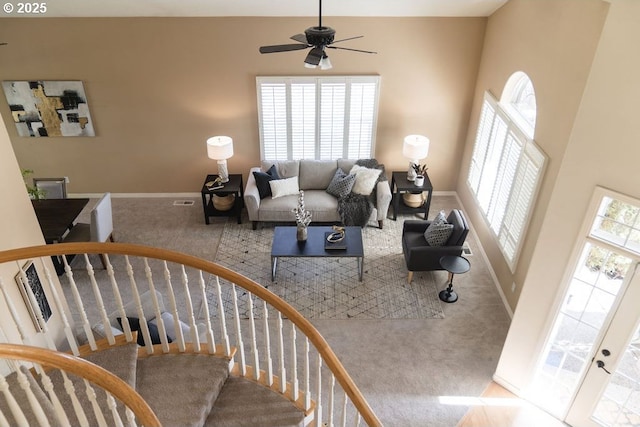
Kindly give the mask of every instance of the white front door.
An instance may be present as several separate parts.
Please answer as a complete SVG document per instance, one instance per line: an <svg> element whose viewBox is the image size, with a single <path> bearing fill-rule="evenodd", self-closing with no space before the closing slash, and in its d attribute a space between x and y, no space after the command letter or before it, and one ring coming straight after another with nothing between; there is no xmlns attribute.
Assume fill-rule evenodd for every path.
<svg viewBox="0 0 640 427"><path fill-rule="evenodd" d="M570 425L578 427L587 426L640 426L640 272L637 265L615 313L585 375L584 379L568 412L566 420Z"/></svg>

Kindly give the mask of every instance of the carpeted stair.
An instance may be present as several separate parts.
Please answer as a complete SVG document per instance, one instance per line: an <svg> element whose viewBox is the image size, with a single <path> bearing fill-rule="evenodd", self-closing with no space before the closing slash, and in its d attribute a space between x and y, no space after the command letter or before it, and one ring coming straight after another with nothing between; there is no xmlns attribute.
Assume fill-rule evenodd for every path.
<svg viewBox="0 0 640 427"><path fill-rule="evenodd" d="M82 357L113 373L135 388L157 415L163 426L219 426L224 427L239 426L291 427L304 425L304 413L288 400L271 390L246 379L230 376L230 364L229 359L206 354L174 353L146 356L136 343L113 346ZM71 399L64 391L63 379L60 371L47 371L71 425L81 425L73 410ZM98 424L86 394L82 379L69 374L79 400L86 413L89 425ZM32 378L29 372L25 371L37 390L36 396L52 425L58 425L52 406L42 388L42 384ZM116 425L107 406L104 391L95 390L107 425ZM27 398L19 388L14 373L4 378L14 386L15 396L22 400ZM9 412L0 392L0 409L4 414ZM35 421L34 414L26 414L29 423ZM119 408L121 420L126 420L123 408ZM12 426L14 419L9 417L9 421Z"/></svg>

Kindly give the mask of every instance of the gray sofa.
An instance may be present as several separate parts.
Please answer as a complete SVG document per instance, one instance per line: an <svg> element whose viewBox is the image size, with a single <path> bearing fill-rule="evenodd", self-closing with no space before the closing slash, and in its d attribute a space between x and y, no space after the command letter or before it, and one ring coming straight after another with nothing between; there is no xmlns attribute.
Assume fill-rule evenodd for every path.
<svg viewBox="0 0 640 427"><path fill-rule="evenodd" d="M257 229L257 223L261 221L268 222L294 222L295 218L292 210L296 207L298 200L298 194L275 198L267 197L261 199L253 173L255 171L265 172L274 165L280 178L289 178L297 176L299 188L304 191L306 209L312 212L312 222L320 222L341 223L341 217L338 211L338 199L326 191L339 166L347 175L357 160L337 159L339 160L308 160L286 161L263 161L260 167L253 167L249 173L244 195L244 199L249 218L253 223L253 229ZM383 221L387 215L392 196L388 180L377 182L375 189L375 205L369 221L377 221L377 225L382 229Z"/></svg>

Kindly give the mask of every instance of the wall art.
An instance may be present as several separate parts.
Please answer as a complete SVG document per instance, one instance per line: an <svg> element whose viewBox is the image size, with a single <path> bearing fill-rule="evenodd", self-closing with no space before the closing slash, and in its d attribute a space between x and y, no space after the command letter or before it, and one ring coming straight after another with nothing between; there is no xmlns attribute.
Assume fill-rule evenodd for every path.
<svg viewBox="0 0 640 427"><path fill-rule="evenodd" d="M26 137L95 136L94 130L82 81L4 81L2 85L19 135Z"/></svg>
<svg viewBox="0 0 640 427"><path fill-rule="evenodd" d="M35 327L37 331L42 331L44 327L38 317L36 309L32 303L28 293L27 287L28 285L33 293L37 307L40 311L45 323L52 315L52 311L45 293L37 271L33 261L28 261L22 268L28 283L25 283L22 273L19 273L15 278Z"/></svg>

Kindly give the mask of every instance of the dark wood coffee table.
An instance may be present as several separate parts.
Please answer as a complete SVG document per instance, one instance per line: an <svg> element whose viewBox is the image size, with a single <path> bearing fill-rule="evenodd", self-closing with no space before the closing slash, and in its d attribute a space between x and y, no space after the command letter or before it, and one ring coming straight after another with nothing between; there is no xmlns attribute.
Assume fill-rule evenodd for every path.
<svg viewBox="0 0 640 427"><path fill-rule="evenodd" d="M308 237L306 243L299 243L296 238L296 226L275 226L271 255L271 275L272 281L275 280L277 268L278 259L282 257L351 257L357 259L358 272L360 281L362 281L363 275L364 251L362 237L362 231L360 227L345 227L346 234L344 241L346 244L346 249L325 249L325 232L332 232L332 228L328 226L312 226L308 227Z"/></svg>

